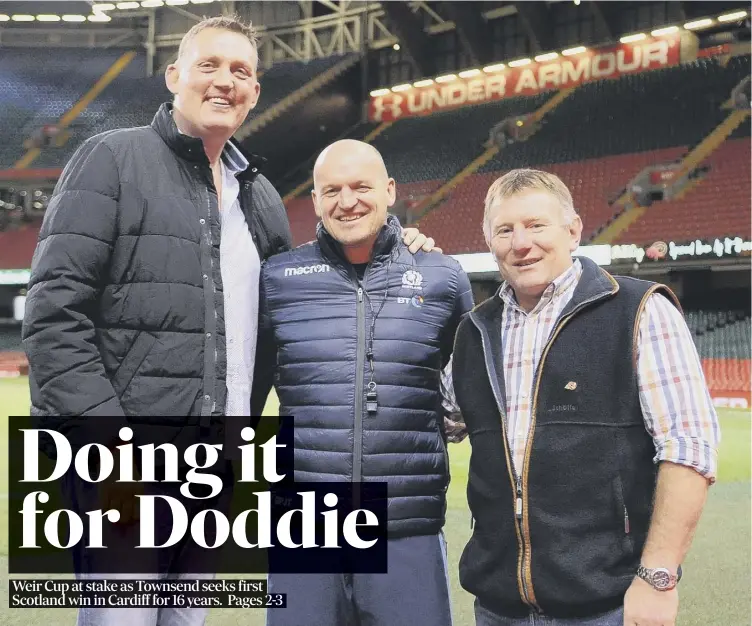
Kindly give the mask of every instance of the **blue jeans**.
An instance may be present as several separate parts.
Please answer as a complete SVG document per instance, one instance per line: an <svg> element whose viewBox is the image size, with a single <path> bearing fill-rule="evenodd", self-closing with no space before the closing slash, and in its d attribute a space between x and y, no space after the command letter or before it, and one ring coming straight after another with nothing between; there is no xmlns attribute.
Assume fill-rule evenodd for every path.
<svg viewBox="0 0 752 626"><path fill-rule="evenodd" d="M475 611L476 626L624 626L623 607L607 613L587 618L566 619L556 618L532 614L526 617L518 618L511 618L499 616L484 608L476 598L474 607Z"/></svg>

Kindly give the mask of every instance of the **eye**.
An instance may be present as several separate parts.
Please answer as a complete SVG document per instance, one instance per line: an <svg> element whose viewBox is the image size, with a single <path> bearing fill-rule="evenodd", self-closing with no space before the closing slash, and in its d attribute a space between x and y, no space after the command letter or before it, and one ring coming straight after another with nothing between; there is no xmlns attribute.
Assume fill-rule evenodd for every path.
<svg viewBox="0 0 752 626"><path fill-rule="evenodd" d="M242 78L246 78L250 77L250 73L247 69L243 68L239 68L234 72Z"/></svg>
<svg viewBox="0 0 752 626"><path fill-rule="evenodd" d="M496 233L497 236L507 236L511 233L511 229L507 227L502 227L497 230Z"/></svg>
<svg viewBox="0 0 752 626"><path fill-rule="evenodd" d="M370 191L370 187L361 185L363 186L358 187L358 191L362 193L364 193Z"/></svg>

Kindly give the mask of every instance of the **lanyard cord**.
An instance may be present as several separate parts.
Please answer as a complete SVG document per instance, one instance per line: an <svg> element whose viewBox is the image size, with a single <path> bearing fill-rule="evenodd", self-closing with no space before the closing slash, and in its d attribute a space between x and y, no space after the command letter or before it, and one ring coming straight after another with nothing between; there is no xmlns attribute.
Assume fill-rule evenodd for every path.
<svg viewBox="0 0 752 626"><path fill-rule="evenodd" d="M387 262L386 283L383 297L377 312L375 311L371 301L371 297L364 288L364 292L372 315L366 355L369 364L370 372L370 377L368 385L369 390L375 390L374 373L374 356L373 349L376 321L383 309L387 300L389 284L389 274L391 265L393 258L393 253Z"/></svg>

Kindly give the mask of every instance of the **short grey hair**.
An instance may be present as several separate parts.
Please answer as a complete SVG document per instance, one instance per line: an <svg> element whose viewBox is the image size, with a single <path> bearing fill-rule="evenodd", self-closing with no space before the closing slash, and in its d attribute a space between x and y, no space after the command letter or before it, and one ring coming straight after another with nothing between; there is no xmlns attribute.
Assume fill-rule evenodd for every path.
<svg viewBox="0 0 752 626"><path fill-rule="evenodd" d="M548 192L558 200L562 208L564 220L567 225L577 218L577 213L574 207L571 192L559 177L553 174L539 170L531 169L514 169L496 179L487 192L484 204L483 231L487 244L491 239L491 225L492 211L500 201L529 190Z"/></svg>
<svg viewBox="0 0 752 626"><path fill-rule="evenodd" d="M224 30L241 34L247 38L258 55L258 35L257 31L251 22L245 22L237 15L229 16L217 16L209 18L205 18L201 21L197 23L188 30L181 40L178 52L178 59L181 58L186 48L195 37L201 32L208 29L213 29Z"/></svg>

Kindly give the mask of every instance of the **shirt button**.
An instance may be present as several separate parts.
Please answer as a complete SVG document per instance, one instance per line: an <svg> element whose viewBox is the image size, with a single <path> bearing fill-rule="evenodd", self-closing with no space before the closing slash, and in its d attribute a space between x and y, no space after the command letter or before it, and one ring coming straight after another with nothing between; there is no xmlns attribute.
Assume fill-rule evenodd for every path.
<svg viewBox="0 0 752 626"><path fill-rule="evenodd" d="M212 338L210 337L212 336L210 332L208 332L207 334L206 332L206 337L208 338Z"/></svg>
<svg viewBox="0 0 752 626"><path fill-rule="evenodd" d="M199 221L200 224L203 225L205 224L205 219L203 218L202 217Z"/></svg>
<svg viewBox="0 0 752 626"><path fill-rule="evenodd" d="M204 400L209 401L211 399L210 395L204 395Z"/></svg>
<svg viewBox="0 0 752 626"><path fill-rule="evenodd" d="M528 397L528 393L523 391L523 392L520 393L520 395L522 398L526 398Z"/></svg>
<svg viewBox="0 0 752 626"><path fill-rule="evenodd" d="M208 280L208 276L207 274L203 274L203 278L204 280Z"/></svg>

